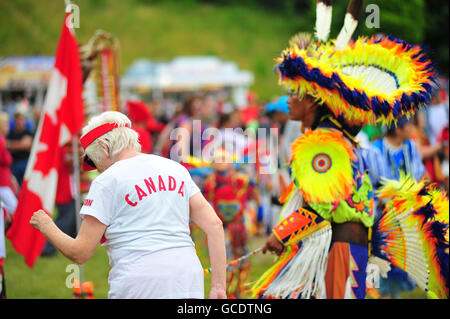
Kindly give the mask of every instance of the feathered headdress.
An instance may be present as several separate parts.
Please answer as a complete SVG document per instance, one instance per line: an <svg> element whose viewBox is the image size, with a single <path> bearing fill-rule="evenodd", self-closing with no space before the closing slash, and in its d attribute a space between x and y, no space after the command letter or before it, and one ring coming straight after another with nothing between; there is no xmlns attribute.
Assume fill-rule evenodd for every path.
<svg viewBox="0 0 450 319"><path fill-rule="evenodd" d="M356 41L350 40L357 26L363 5L363 0L352 0L349 4L342 29L335 40L328 40L331 25L332 9L331 1L318 0L317 6L315 30L315 41L304 33L297 35L291 39L289 48L284 50L281 57L276 60L280 83L290 90L302 96L308 94L327 106L336 116L341 115L351 124L360 124L380 122L387 124L395 123L400 117L413 115L418 108L428 103L431 97L436 76L436 72L421 47L390 36L359 37Z"/></svg>

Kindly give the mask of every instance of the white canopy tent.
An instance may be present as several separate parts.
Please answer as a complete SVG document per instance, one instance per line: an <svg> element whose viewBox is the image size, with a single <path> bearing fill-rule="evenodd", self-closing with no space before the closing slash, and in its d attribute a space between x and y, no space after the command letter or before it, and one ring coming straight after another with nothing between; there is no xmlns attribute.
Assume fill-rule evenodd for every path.
<svg viewBox="0 0 450 319"><path fill-rule="evenodd" d="M153 98L158 99L163 98L164 94L172 92L185 92L202 90L221 89L231 89L231 92L233 101L238 107L245 106L247 93L249 86L253 84L254 76L250 71L240 70L235 62L223 61L214 56L181 56L167 62L160 62L147 59L140 59L135 61L127 70L120 83L122 95L130 96L134 93L145 93L152 92Z"/></svg>

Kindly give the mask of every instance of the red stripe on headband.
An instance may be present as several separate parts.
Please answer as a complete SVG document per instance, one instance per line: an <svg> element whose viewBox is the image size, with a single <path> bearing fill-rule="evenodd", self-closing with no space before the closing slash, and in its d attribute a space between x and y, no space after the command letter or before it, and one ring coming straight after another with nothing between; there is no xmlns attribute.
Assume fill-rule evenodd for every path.
<svg viewBox="0 0 450 319"><path fill-rule="evenodd" d="M101 125L93 129L80 138L80 142L84 150L89 145L96 139L101 136L109 132L115 128L119 127L119 124L115 123L108 123ZM125 127L130 127L130 126L126 124Z"/></svg>

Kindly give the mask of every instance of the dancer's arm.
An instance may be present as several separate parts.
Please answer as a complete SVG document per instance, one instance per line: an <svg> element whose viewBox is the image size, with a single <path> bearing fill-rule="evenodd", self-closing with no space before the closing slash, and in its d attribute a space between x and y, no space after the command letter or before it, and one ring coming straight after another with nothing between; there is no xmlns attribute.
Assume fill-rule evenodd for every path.
<svg viewBox="0 0 450 319"><path fill-rule="evenodd" d="M212 271L211 272L211 288L209 298L216 299L226 298L226 254L223 225L221 221L210 204L206 200L200 192L190 198L190 218L195 223L207 234L208 247Z"/></svg>
<svg viewBox="0 0 450 319"><path fill-rule="evenodd" d="M107 226L102 223L92 216L87 215L85 216L81 225L79 233L75 239L67 235L58 228L49 215L42 210L37 210L30 220L30 225L39 230L55 248L56 248L65 256L78 264L82 264L91 258L97 245L100 241L105 231Z"/></svg>

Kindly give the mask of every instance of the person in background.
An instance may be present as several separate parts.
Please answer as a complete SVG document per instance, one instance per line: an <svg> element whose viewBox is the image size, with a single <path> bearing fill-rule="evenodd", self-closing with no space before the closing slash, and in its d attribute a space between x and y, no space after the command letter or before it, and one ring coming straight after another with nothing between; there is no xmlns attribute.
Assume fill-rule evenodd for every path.
<svg viewBox="0 0 450 319"><path fill-rule="evenodd" d="M236 172L233 165L236 155L222 148L219 148L214 151L213 158L213 172L206 180L202 191L205 197L210 203L221 220L224 227L227 246L227 257L230 259L236 259L248 253L248 235L245 223L244 213L247 209L248 202L253 198L259 200L257 188L248 176ZM240 264L238 268L228 272L227 277L227 295L232 298L237 298L242 297L244 283L248 280L250 264L246 262Z"/></svg>
<svg viewBox="0 0 450 319"><path fill-rule="evenodd" d="M440 160L439 156L443 149L442 143L438 141L432 145L425 131L426 125L426 118L424 112L417 112L414 118L414 131L412 139L415 141L418 151L420 155L423 160L426 170L431 182L435 183L440 184L444 182L444 177L442 171Z"/></svg>
<svg viewBox="0 0 450 319"><path fill-rule="evenodd" d="M9 126L10 124L10 131L14 130L16 124L15 119L15 113L21 113L25 115L25 126L28 131L34 132L39 122L41 111L37 106L30 106L28 99L24 98L24 99L20 100L13 105L12 111L7 111L10 119ZM27 117L28 111L31 107L31 119Z"/></svg>
<svg viewBox="0 0 450 319"><path fill-rule="evenodd" d="M408 174L417 181L425 177L429 178L416 143L412 139L415 129L413 121L404 117L399 120L397 124L393 124L389 126L385 137L372 142L368 150L367 157L369 170L369 174L374 190L375 195L377 190L382 184L383 177L393 180L400 180L400 174L404 173ZM401 292L413 290L416 285L413 281L403 270L391 265L391 269L388 273L388 278L380 278L380 287L379 292L382 298L398 298ZM375 213L375 219L384 209L384 203L380 201L374 196L375 203L374 207Z"/></svg>
<svg viewBox="0 0 450 319"><path fill-rule="evenodd" d="M448 197L449 189L449 125L447 125L442 131L439 136L438 138L438 142L442 143L443 149L443 157L441 165L444 179L444 188L446 191Z"/></svg>
<svg viewBox="0 0 450 319"><path fill-rule="evenodd" d="M240 157L244 156L244 153L249 146L249 143L253 142L248 137L244 135L244 131L240 129L242 128L241 114L238 112L234 112L230 113L224 113L220 115L218 121L217 125L221 135L220 134L221 139L215 142L220 142L220 145L216 145L216 148L222 146L231 152L235 152L236 155Z"/></svg>
<svg viewBox="0 0 450 319"><path fill-rule="evenodd" d="M26 127L26 114L23 108L18 108L15 113L14 118L15 127L9 132L6 138L7 140L7 147L11 154L13 159L13 164L12 162L11 169L12 173L15 177L20 187L21 186L30 154L34 133Z"/></svg>
<svg viewBox="0 0 450 319"><path fill-rule="evenodd" d="M147 128L147 125L150 118L150 111L147 105L141 101L137 101L129 100L126 104L128 111L128 115L132 123L132 128L138 133L139 137L139 142L142 148L142 152L148 154L152 153L153 147L153 141L152 136Z"/></svg>
<svg viewBox="0 0 450 319"><path fill-rule="evenodd" d="M3 264L6 257L5 240L5 228L7 228L11 221L17 205L17 187L14 187L13 181L13 177L10 170L10 166L12 163L12 158L6 147L6 141L5 137L8 133L9 129L9 118L8 114L4 112L0 112L0 299L6 299L5 280Z"/></svg>
<svg viewBox="0 0 450 319"><path fill-rule="evenodd" d="M6 299L5 277L4 272L4 261L6 257L5 236L5 220L7 215L8 215L5 208L4 209L3 201L0 200L0 300L2 299Z"/></svg>
<svg viewBox="0 0 450 319"><path fill-rule="evenodd" d="M243 125L247 128L253 129L255 130L255 132L258 127L259 123L258 122L261 109L261 105L258 102L258 97L255 93L250 91L247 95L247 104L246 106L242 108L238 108L241 114L241 117Z"/></svg>
<svg viewBox="0 0 450 319"><path fill-rule="evenodd" d="M418 181L427 176L426 171L416 144L412 139L414 131L414 125L411 120L403 118L398 121L397 125L391 125L387 130L386 136L371 143L368 152L368 159L370 170L369 174L374 188L378 188L381 184L383 178L394 179L399 179L401 171L411 175L414 179Z"/></svg>
<svg viewBox="0 0 450 319"><path fill-rule="evenodd" d="M218 103L215 97L211 94L206 94L204 98L204 104L203 102L201 113L202 111L202 117L203 125L206 127L210 127L214 125L215 120L217 117Z"/></svg>
<svg viewBox="0 0 450 319"><path fill-rule="evenodd" d="M435 95L432 98L429 107L425 108L427 122L426 129L427 134L432 145L436 143L438 136L443 129L448 125L449 121L449 108L448 103L444 102L441 95L441 91L437 91Z"/></svg>
<svg viewBox="0 0 450 319"><path fill-rule="evenodd" d="M371 142L378 139L383 137L385 132L383 130L383 125L379 123L377 124L367 124L362 128L361 132L363 132L366 136L369 142Z"/></svg>
<svg viewBox="0 0 450 319"><path fill-rule="evenodd" d="M290 183L290 177L288 165L291 154L291 145L294 140L301 136L302 122L297 120L291 120L289 114L289 106L288 102L289 96L281 96L273 102L266 103L266 111L272 122L271 127L279 130L278 143L279 147L278 152L274 152L270 155L279 157L272 162L278 163L277 172L270 175L270 207L264 217L264 221L266 234L270 234L272 229L278 222L279 216L282 206L278 199L285 193L286 189Z"/></svg>
<svg viewBox="0 0 450 319"><path fill-rule="evenodd" d="M170 158L176 161L181 162L185 160L187 156L194 155L194 150L202 150L201 140L193 139L193 135L202 136L203 128L201 125L194 125L194 120L201 120L202 116L201 112L203 108L203 98L199 95L189 95L184 101L181 112L175 119L168 123L164 129L158 137L157 146L158 153L163 157ZM172 152L172 148L176 143L177 147L176 152ZM172 136L173 132L178 132L183 134Z"/></svg>
<svg viewBox="0 0 450 319"><path fill-rule="evenodd" d="M61 229L66 234L73 238L75 238L77 234L76 223L76 212L74 190L75 185L73 183L73 160L72 143L69 142L60 149L60 165L58 169L58 177L57 190L55 199L55 203L57 210L57 216L54 222L60 230ZM56 252L56 249L48 240L40 256L47 257L53 256Z"/></svg>
<svg viewBox="0 0 450 319"><path fill-rule="evenodd" d="M158 115L160 114L161 105L158 101L154 101L150 103L150 115L147 122L147 129L152 135L152 140L156 140L157 135L164 129L165 125L165 123L161 122Z"/></svg>
<svg viewBox="0 0 450 319"><path fill-rule="evenodd" d="M8 133L9 129L9 118L8 114L4 112L0 112L0 199L3 203L4 206L7 213L7 225L11 220L11 216L15 211L17 204L17 197L19 190L17 182L11 172L10 166L12 165L13 159L6 146L7 143L5 138Z"/></svg>

